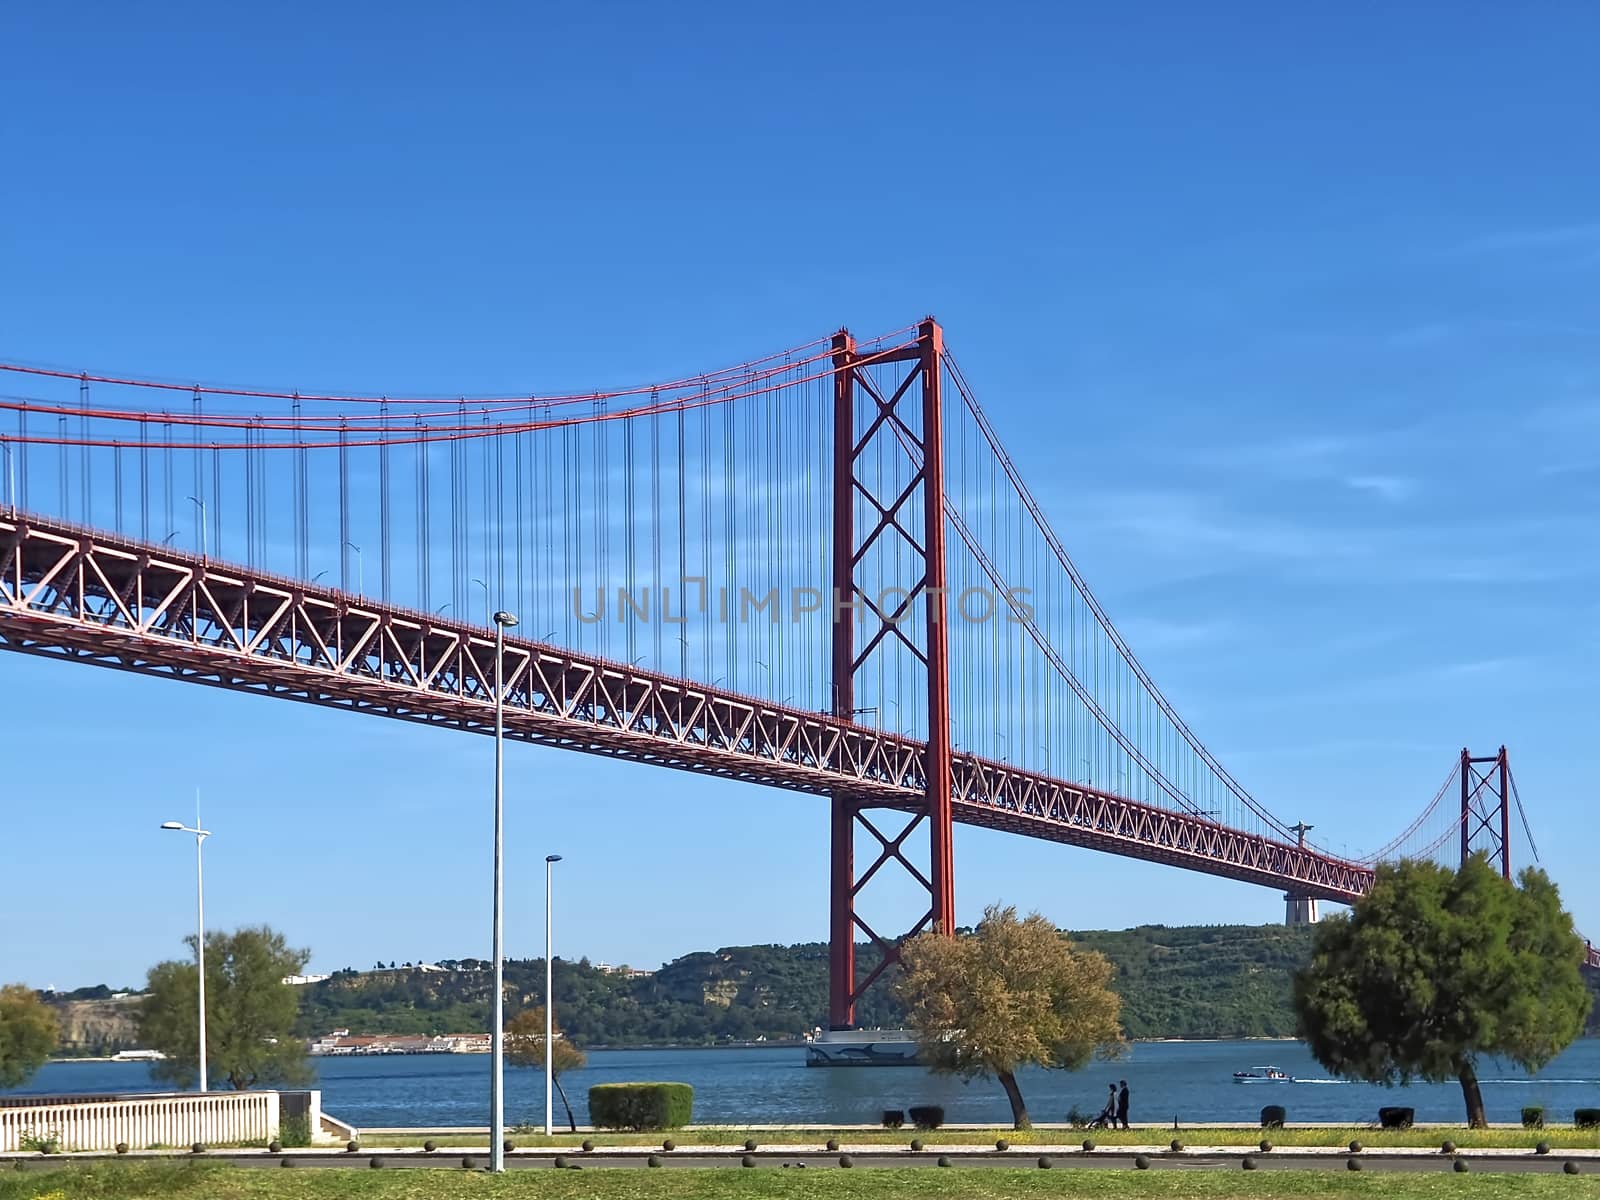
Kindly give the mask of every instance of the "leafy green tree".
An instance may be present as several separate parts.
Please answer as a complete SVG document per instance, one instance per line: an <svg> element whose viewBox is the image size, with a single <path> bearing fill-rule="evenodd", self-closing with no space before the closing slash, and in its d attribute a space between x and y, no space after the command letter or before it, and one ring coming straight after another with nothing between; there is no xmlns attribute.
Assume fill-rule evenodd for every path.
<svg viewBox="0 0 1600 1200"><path fill-rule="evenodd" d="M1516 885L1502 878L1482 856L1474 856L1457 871L1422 861L1379 866L1373 889L1349 913L1320 923L1311 964L1295 976L1295 1003L1301 1032L1319 1063L1344 1077L1387 1084L1459 1080L1470 1127L1483 1128L1487 1123L1475 1065L1480 1055L1503 1056L1534 1072L1579 1036L1592 1001L1580 971L1584 948L1551 880L1539 869L1523 870Z"/></svg>
<svg viewBox="0 0 1600 1200"><path fill-rule="evenodd" d="M34 1074L58 1045L59 1025L55 1015L35 991L22 984L0 986L0 1089L18 1087Z"/></svg>
<svg viewBox="0 0 1600 1200"><path fill-rule="evenodd" d="M293 1034L298 1004L296 989L282 982L285 977L303 973L310 951L288 948L283 935L265 927L206 933L206 980L208 1083L220 1078L239 1091L260 1084L299 1084L310 1080L305 1044ZM191 1086L198 1074L197 969L192 961L165 961L151 968L137 1023L142 1044L167 1056L154 1065L153 1073L182 1087ZM185 939L192 951L196 939Z"/></svg>
<svg viewBox="0 0 1600 1200"><path fill-rule="evenodd" d="M506 1024L505 1056L514 1066L544 1069L545 1062L545 1007L539 1006L521 1011ZM551 1069L553 1080L568 1115L570 1132L577 1132L574 1114L560 1080L562 1072L581 1069L586 1063L585 1053L564 1036L553 1039Z"/></svg>
<svg viewBox="0 0 1600 1200"><path fill-rule="evenodd" d="M1120 997L1108 987L1113 967L1101 954L1076 950L1054 925L1036 912L1019 921L1015 908L993 905L971 936L953 938L926 932L901 947L902 975L896 987L918 1036L920 1056L933 1070L967 1077L997 1077L1011 1104L1015 1128L1026 1129L1031 1123L1014 1073L1026 1063L1076 1071L1097 1055L1110 1058L1124 1048L1119 1023Z"/></svg>

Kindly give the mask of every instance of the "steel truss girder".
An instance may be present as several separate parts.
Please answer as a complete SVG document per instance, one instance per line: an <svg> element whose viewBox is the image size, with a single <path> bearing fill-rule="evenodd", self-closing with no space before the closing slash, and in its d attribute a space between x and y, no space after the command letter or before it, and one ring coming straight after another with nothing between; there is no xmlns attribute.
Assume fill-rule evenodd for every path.
<svg viewBox="0 0 1600 1200"><path fill-rule="evenodd" d="M458 621L360 599L338 592L35 515L0 515L0 648L480 733L493 732L493 633ZM865 805L926 812L926 744L914 739L522 639L507 639L504 690L508 738L820 795L848 792ZM1373 873L1363 866L970 755L952 756L951 807L957 821L1347 902L1368 891Z"/></svg>

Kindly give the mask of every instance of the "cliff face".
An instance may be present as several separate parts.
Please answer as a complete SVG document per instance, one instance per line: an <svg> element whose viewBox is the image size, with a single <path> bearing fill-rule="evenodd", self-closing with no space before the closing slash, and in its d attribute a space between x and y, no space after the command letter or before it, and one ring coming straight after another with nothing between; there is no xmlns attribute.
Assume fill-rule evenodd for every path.
<svg viewBox="0 0 1600 1200"><path fill-rule="evenodd" d="M124 1049L137 1048L135 1021L139 1000L136 995L115 999L73 1000L51 1002L61 1026L61 1039L58 1053L70 1055L108 1055Z"/></svg>

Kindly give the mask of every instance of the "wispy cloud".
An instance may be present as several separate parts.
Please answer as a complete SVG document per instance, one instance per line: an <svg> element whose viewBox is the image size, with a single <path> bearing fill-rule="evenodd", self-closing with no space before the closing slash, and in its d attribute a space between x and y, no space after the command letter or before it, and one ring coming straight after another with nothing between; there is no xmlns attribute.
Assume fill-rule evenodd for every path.
<svg viewBox="0 0 1600 1200"><path fill-rule="evenodd" d="M1373 494L1384 500L1397 503L1408 499L1418 491L1417 481L1405 477L1375 474L1348 476L1344 480L1345 485L1353 490Z"/></svg>

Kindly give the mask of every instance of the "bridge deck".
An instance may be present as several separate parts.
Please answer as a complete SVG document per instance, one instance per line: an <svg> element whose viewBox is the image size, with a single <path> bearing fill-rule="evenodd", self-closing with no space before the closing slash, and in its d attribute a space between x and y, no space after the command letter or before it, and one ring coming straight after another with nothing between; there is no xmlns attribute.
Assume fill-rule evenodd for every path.
<svg viewBox="0 0 1600 1200"><path fill-rule="evenodd" d="M0 515L0 648L478 732L493 732L494 642L492 633L463 622L377 603L324 586L282 578L36 515ZM507 737L814 794L843 790L886 808L915 808L924 791L926 745L919 740L517 637L505 644L504 705ZM1345 903L1370 888L1372 870L1309 849L960 752L952 758L952 805L959 822L1128 856Z"/></svg>

